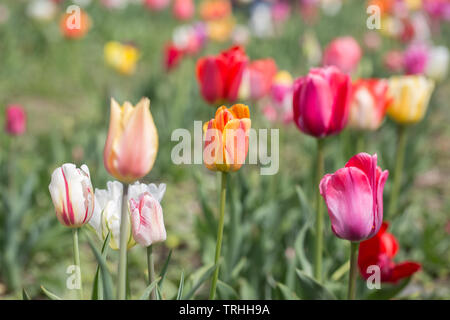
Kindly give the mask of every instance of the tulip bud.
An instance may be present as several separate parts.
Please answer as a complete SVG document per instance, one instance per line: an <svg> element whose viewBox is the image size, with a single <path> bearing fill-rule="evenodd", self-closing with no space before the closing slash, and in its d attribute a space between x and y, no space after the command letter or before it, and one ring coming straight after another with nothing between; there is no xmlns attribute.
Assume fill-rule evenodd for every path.
<svg viewBox="0 0 450 320"><path fill-rule="evenodd" d="M146 248L154 243L161 242L166 240L166 232L164 224L162 208L158 200L154 198L151 194L146 192L146 193L141 194L138 201L132 198L129 203L130 207L132 231L134 240Z"/></svg>
<svg viewBox="0 0 450 320"><path fill-rule="evenodd" d="M450 60L450 56L449 49L444 46L433 47L430 51L430 56L427 64L426 71L426 75L432 79L436 81L441 81L445 79L447 75ZM450 8L450 3L448 7Z"/></svg>
<svg viewBox="0 0 450 320"><path fill-rule="evenodd" d="M366 153L359 153L350 159L345 166L333 174L328 174L323 177L320 183L320 192L326 203L331 222L331 227L333 232L337 237L351 241L357 242L371 238L377 233L381 226L383 219L383 189L388 176L388 171L383 171L377 165L377 155L372 156Z"/></svg>
<svg viewBox="0 0 450 320"><path fill-rule="evenodd" d="M387 111L390 117L394 119L397 122L403 124L412 124L421 120L425 115L432 92L434 88L434 82L422 76L398 76L389 78L389 94L393 97L393 101Z"/></svg>
<svg viewBox="0 0 450 320"><path fill-rule="evenodd" d="M59 221L64 225L72 228L76 228L80 227L89 221L92 216L94 208L94 193L90 179L89 168L83 164L79 170L74 164L67 163L54 170L49 187L50 194L56 211L56 215Z"/></svg>
<svg viewBox="0 0 450 320"><path fill-rule="evenodd" d="M156 158L158 147L158 134L150 110L150 100L147 98L142 98L135 108L127 100L122 107L113 99L111 101L111 112L109 130L104 150L104 163L105 167L110 174L122 182L129 183L135 181L149 173L152 168Z"/></svg>
<svg viewBox="0 0 450 320"><path fill-rule="evenodd" d="M93 216L89 223L91 227L95 230L101 241L104 241L109 232L110 234L110 247L114 250L118 250L120 247L120 235L121 215L123 191L123 185L117 181L109 181L107 184L107 189L95 189L95 206ZM127 238L127 247L128 249L134 246L135 242L132 237L130 223L128 223ZM129 219L128 214L127 217Z"/></svg>
<svg viewBox="0 0 450 320"><path fill-rule="evenodd" d="M118 72L124 75L132 75L135 71L137 62L139 58L139 52L138 48L133 45L129 44L123 44L119 42L114 41L110 41L105 44L104 51L104 58L106 63Z"/></svg>
<svg viewBox="0 0 450 320"><path fill-rule="evenodd" d="M8 134L15 135L21 135L25 132L26 128L26 115L24 109L19 105L9 105L6 109L6 117L5 130Z"/></svg>
<svg viewBox="0 0 450 320"><path fill-rule="evenodd" d="M323 63L324 66L328 66L332 65L338 67L342 72L347 73L351 73L355 71L362 56L362 51L357 41L349 36L345 37L337 38L330 43L327 47L324 52Z"/></svg>
<svg viewBox="0 0 450 320"><path fill-rule="evenodd" d="M249 131L251 127L250 115L248 106L241 104L237 104L228 109L224 106L217 109L215 118L204 124L204 130L205 140L203 157L205 165L209 170L226 172L239 170L245 161L248 152L249 140Z"/></svg>
<svg viewBox="0 0 450 320"><path fill-rule="evenodd" d="M353 86L350 111L349 126L356 129L365 130L375 130L379 128L384 119L387 107L388 107L391 101L390 97L388 95L388 82L383 79L361 79L354 83Z"/></svg>
<svg viewBox="0 0 450 320"><path fill-rule="evenodd" d="M298 128L303 132L309 135L319 138L338 133L347 125L350 103L351 82L349 76L341 72L335 67L329 67L311 69L307 76L297 79L294 84L293 106L294 120Z"/></svg>

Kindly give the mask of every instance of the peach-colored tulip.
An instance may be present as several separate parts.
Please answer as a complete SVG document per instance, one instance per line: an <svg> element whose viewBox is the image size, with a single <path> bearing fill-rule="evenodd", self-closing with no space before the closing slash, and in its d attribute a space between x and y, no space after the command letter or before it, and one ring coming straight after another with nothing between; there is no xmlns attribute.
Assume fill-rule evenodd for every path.
<svg viewBox="0 0 450 320"><path fill-rule="evenodd" d="M152 169L156 156L158 148L158 134L150 110L150 100L147 98L142 98L138 104L134 107L131 103L127 101L121 107L113 98L111 101L111 110L109 131L104 150L104 163L105 167L110 174L117 179L126 183L130 183L144 177Z"/></svg>

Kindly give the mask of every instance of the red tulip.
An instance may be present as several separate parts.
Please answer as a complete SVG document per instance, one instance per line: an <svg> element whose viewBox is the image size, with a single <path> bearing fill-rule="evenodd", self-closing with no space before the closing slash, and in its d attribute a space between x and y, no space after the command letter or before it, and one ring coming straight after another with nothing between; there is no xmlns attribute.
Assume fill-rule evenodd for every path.
<svg viewBox="0 0 450 320"><path fill-rule="evenodd" d="M164 9L169 5L170 1L171 0L145 0L144 3L151 11L160 11Z"/></svg>
<svg viewBox="0 0 450 320"><path fill-rule="evenodd" d="M24 109L19 105L9 105L6 109L6 117L5 130L8 134L15 135L21 135L25 132L26 128L26 115Z"/></svg>
<svg viewBox="0 0 450 320"><path fill-rule="evenodd" d="M299 129L305 133L315 137L323 137L340 132L344 128L347 123L348 119L350 103L351 81L349 76L341 72L335 67L329 67L311 69L307 76L297 79L294 84L293 106L294 120Z"/></svg>
<svg viewBox="0 0 450 320"><path fill-rule="evenodd" d="M333 174L328 174L323 177L320 183L320 193L325 200L330 218L332 231L337 237L351 241L356 242L368 239L376 235L381 226L383 219L383 189L388 176L388 171L383 171L377 165L377 155L372 156L366 153L359 153L351 158L344 167Z"/></svg>
<svg viewBox="0 0 450 320"><path fill-rule="evenodd" d="M399 246L397 239L391 234L386 232L389 223L384 222L375 237L360 243L358 259L358 263L361 275L366 279L370 277L372 274L367 272L367 268L372 265L376 265L380 267L381 275L380 273L381 282L386 282L395 283L399 280L409 277L413 274L421 269L421 265L419 263L407 261L400 263L393 262L393 259L397 253Z"/></svg>
<svg viewBox="0 0 450 320"><path fill-rule="evenodd" d="M353 84L350 112L349 123L350 127L363 130L375 130L379 128L385 116L387 108L388 108L392 100L388 94L388 84L387 80L381 79L360 79Z"/></svg>
<svg viewBox="0 0 450 320"><path fill-rule="evenodd" d="M217 104L226 101L231 102L236 101L244 70L248 60L244 50L239 45L222 52L216 56L208 56L201 58L197 61L196 72L197 78L203 98L208 102L212 104Z"/></svg>
<svg viewBox="0 0 450 320"><path fill-rule="evenodd" d="M348 36L334 39L327 47L324 52L323 65L332 65L336 66L344 72L346 73L350 73L356 70L362 55L362 51L357 41L352 37Z"/></svg>
<svg viewBox="0 0 450 320"><path fill-rule="evenodd" d="M165 47L164 56L165 54L164 59L165 66L167 71L169 71L176 67L184 56L184 52L171 43L170 43Z"/></svg>

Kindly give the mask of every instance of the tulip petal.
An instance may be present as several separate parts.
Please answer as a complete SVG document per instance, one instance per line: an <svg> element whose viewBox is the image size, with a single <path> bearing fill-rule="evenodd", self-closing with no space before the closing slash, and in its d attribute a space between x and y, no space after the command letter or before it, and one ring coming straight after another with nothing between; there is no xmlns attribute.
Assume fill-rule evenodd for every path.
<svg viewBox="0 0 450 320"><path fill-rule="evenodd" d="M421 265L419 263L406 261L402 263L396 264L392 271L389 281L394 283L401 279L409 277L421 269Z"/></svg>
<svg viewBox="0 0 450 320"><path fill-rule="evenodd" d="M249 140L249 131L251 127L251 120L247 118L242 119L234 119L228 122L223 132L223 143L224 147L225 163L230 165L230 171L237 171L245 162L246 157L248 152Z"/></svg>

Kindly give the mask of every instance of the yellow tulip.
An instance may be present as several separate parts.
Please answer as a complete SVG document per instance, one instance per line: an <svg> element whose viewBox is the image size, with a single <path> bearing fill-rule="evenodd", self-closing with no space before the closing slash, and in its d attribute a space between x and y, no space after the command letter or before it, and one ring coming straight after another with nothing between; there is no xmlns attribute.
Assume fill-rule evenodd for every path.
<svg viewBox="0 0 450 320"><path fill-rule="evenodd" d="M136 68L137 61L139 57L139 51L134 45L123 44L119 42L114 41L110 41L105 45L104 50L104 55L106 63L120 73L126 75L130 75L134 73Z"/></svg>
<svg viewBox="0 0 450 320"><path fill-rule="evenodd" d="M434 88L434 82L423 76L394 76L389 79L389 94L393 97L393 101L387 111L389 116L398 123L405 124L412 124L421 120L425 115L432 92Z"/></svg>
<svg viewBox="0 0 450 320"><path fill-rule="evenodd" d="M158 149L158 134L150 110L150 100L147 98L142 98L135 108L128 100L121 106L113 99L111 99L111 111L108 135L104 150L104 163L105 167L110 174L117 179L126 183L130 183L143 177L150 172L155 161Z"/></svg>

